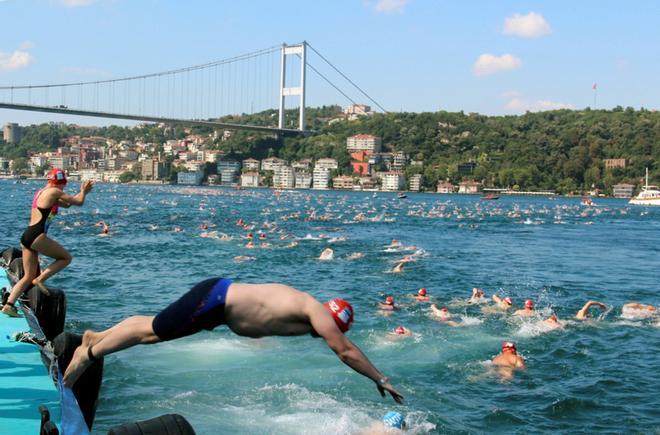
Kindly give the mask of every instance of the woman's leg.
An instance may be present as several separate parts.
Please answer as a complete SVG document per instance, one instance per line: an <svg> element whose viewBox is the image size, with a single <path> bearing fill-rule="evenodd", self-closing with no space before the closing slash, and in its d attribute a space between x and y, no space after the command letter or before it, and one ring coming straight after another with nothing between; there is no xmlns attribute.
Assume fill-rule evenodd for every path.
<svg viewBox="0 0 660 435"><path fill-rule="evenodd" d="M43 291L45 288L43 284L50 277L71 263L72 257L67 250L55 241L42 234L32 243L32 249L55 260L55 261L42 271L40 275L33 279L32 283L37 286Z"/></svg>
<svg viewBox="0 0 660 435"><path fill-rule="evenodd" d="M13 304L22 294L27 287L29 287L32 282L37 276L39 264L38 263L38 254L32 250L23 247L22 252L22 260L24 272L24 276L14 285L8 298L8 303Z"/></svg>

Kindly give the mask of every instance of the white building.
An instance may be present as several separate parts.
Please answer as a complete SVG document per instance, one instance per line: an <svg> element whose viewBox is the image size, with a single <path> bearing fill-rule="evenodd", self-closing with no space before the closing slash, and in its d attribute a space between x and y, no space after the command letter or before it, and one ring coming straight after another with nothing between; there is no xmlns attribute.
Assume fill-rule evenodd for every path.
<svg viewBox="0 0 660 435"><path fill-rule="evenodd" d="M184 185L200 185L202 181L203 175L201 171L192 171L188 172L177 172L177 184Z"/></svg>
<svg viewBox="0 0 660 435"><path fill-rule="evenodd" d="M346 189L350 190L353 189L353 185L354 181L352 176L349 176L346 175L342 176L338 176L333 178L333 188L336 189Z"/></svg>
<svg viewBox="0 0 660 435"><path fill-rule="evenodd" d="M418 192L421 190L422 178L422 174L415 174L410 177L409 182L409 190L411 191Z"/></svg>
<svg viewBox="0 0 660 435"><path fill-rule="evenodd" d="M299 188L308 189L311 187L312 183L312 174L311 174L307 172L300 172L295 174L295 188Z"/></svg>
<svg viewBox="0 0 660 435"><path fill-rule="evenodd" d="M402 189L405 183L405 178L401 172L391 171L393 172L385 172L381 174L382 180L382 190L387 191L397 191Z"/></svg>
<svg viewBox="0 0 660 435"><path fill-rule="evenodd" d="M338 164L336 159L330 158L320 158L322 159L318 159L315 165L315 168L325 168L330 170L338 168Z"/></svg>
<svg viewBox="0 0 660 435"><path fill-rule="evenodd" d="M260 161L252 158L248 158L248 159L243 160L243 168L250 171L259 171L260 167Z"/></svg>
<svg viewBox="0 0 660 435"><path fill-rule="evenodd" d="M379 137L367 134L359 134L347 138L347 151L350 153L354 152L365 151L373 153L380 152L381 148L381 138Z"/></svg>
<svg viewBox="0 0 660 435"><path fill-rule="evenodd" d="M328 168L315 166L313 173L313 182L312 189L328 189L329 185L330 177L330 171Z"/></svg>
<svg viewBox="0 0 660 435"><path fill-rule="evenodd" d="M102 182L104 178L104 171L98 171L94 169L89 169L85 170L79 170L80 181L82 182L87 181Z"/></svg>
<svg viewBox="0 0 660 435"><path fill-rule="evenodd" d="M109 183L119 183L120 181L120 175L124 172L120 170L116 170L114 171L107 171L103 172L103 176L102 177L104 182Z"/></svg>
<svg viewBox="0 0 660 435"><path fill-rule="evenodd" d="M467 181L463 181L459 183L459 188L458 193L467 194L474 194L479 192L480 185L481 184L475 181L469 180Z"/></svg>
<svg viewBox="0 0 660 435"><path fill-rule="evenodd" d="M454 191L454 186L451 182L447 181L442 181L444 182L439 182L437 185L437 193L447 194L455 192Z"/></svg>
<svg viewBox="0 0 660 435"><path fill-rule="evenodd" d="M259 185L259 173L257 172L246 172L241 175L241 186L244 187L258 187Z"/></svg>
<svg viewBox="0 0 660 435"><path fill-rule="evenodd" d="M203 168L205 164L205 162L197 160L193 160L195 161L188 161L183 164L183 165L188 171L193 172L203 171Z"/></svg>
<svg viewBox="0 0 660 435"><path fill-rule="evenodd" d="M281 166L285 166L287 163L285 160L274 157L269 157L271 158L264 159L261 164L262 168L262 170L267 171L275 171L275 169Z"/></svg>
<svg viewBox="0 0 660 435"><path fill-rule="evenodd" d="M306 171L310 170L312 162L311 159L305 159L298 161L294 161L292 164L292 168L296 171Z"/></svg>
<svg viewBox="0 0 660 435"><path fill-rule="evenodd" d="M347 115L365 115L369 114L370 111L371 113L371 107L367 105L361 104L353 104L349 106L345 108L344 107L343 113Z"/></svg>
<svg viewBox="0 0 660 435"><path fill-rule="evenodd" d="M289 189L294 187L295 180L294 176L294 172L292 168L288 166L281 166L274 171L273 180L273 187L277 189Z"/></svg>
<svg viewBox="0 0 660 435"><path fill-rule="evenodd" d="M392 169L395 171L400 171L406 164L408 159L407 158L406 154L402 151L398 151L393 153L392 158Z"/></svg>

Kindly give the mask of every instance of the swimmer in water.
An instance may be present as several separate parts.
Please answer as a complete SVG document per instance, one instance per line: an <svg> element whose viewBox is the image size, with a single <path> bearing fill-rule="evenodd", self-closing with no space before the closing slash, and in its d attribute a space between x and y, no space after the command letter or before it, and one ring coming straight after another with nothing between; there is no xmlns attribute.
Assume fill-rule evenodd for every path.
<svg viewBox="0 0 660 435"><path fill-rule="evenodd" d="M482 303L486 302L485 295L483 290L476 287L472 289L472 294L469 300L468 299L468 304L471 304Z"/></svg>
<svg viewBox="0 0 660 435"><path fill-rule="evenodd" d="M590 300L578 311L575 317L578 320L586 320L589 316L589 311L591 307L598 307L603 310L607 310L607 305L597 301Z"/></svg>
<svg viewBox="0 0 660 435"><path fill-rule="evenodd" d="M100 237L105 237L109 236L109 226L103 221L101 221L97 223L96 226L101 226L103 227L102 232L97 235Z"/></svg>
<svg viewBox="0 0 660 435"><path fill-rule="evenodd" d="M382 421L373 423L368 428L358 433L361 435L385 435L407 430L407 425L405 419L402 414L394 411L389 411L383 416Z"/></svg>
<svg viewBox="0 0 660 435"><path fill-rule="evenodd" d="M405 261L401 261L397 263L391 270L392 273L399 273L403 272L404 267L406 262Z"/></svg>
<svg viewBox="0 0 660 435"><path fill-rule="evenodd" d="M363 258L364 254L361 252L354 252L347 257L348 260L356 260L362 258Z"/></svg>
<svg viewBox="0 0 660 435"><path fill-rule="evenodd" d="M386 303L379 303L379 310L388 312L394 311L398 309L395 305L393 296L387 296L385 302Z"/></svg>
<svg viewBox="0 0 660 435"><path fill-rule="evenodd" d="M558 318L554 313L544 320L543 319L543 324L546 328L551 329L558 329L563 328L563 324L558 320Z"/></svg>
<svg viewBox="0 0 660 435"><path fill-rule="evenodd" d="M256 258L257 257L244 255L234 256L234 260L238 262L255 260Z"/></svg>
<svg viewBox="0 0 660 435"><path fill-rule="evenodd" d="M492 299L495 303L497 308L501 309L502 310L507 310L511 308L513 304L511 299L510 297L500 298L497 294L493 294Z"/></svg>
<svg viewBox="0 0 660 435"><path fill-rule="evenodd" d="M438 308L436 304L432 304L430 308L432 313L437 319L446 324L453 327L459 326L459 324L453 320L452 321L452 316L449 312L447 307Z"/></svg>
<svg viewBox="0 0 660 435"><path fill-rule="evenodd" d="M334 257L334 251L330 248L325 248L320 255L318 259L322 261L329 261L333 259Z"/></svg>
<svg viewBox="0 0 660 435"><path fill-rule="evenodd" d="M521 356L517 354L517 349L515 343L510 341L502 342L502 351L492 359L492 362L499 374L503 380L509 380L513 378L514 370L521 369L525 369L526 367L524 360Z"/></svg>
<svg viewBox="0 0 660 435"><path fill-rule="evenodd" d="M360 374L372 380L383 398L387 391L397 403L402 403L403 397L392 385L387 377L375 367L361 350L344 335L351 327L354 315L352 305L341 299L335 299L323 304L309 294L282 284L251 284L235 283L229 279L211 278L199 283L181 297L155 316L133 316L102 332L85 331L81 345L76 349L64 375L64 385L72 387L85 370L96 361L112 353L140 344L150 344L182 338L204 330L212 330L218 326L225 325L237 335L252 338L271 336L296 336L309 335L322 338L341 361Z"/></svg>
<svg viewBox="0 0 660 435"><path fill-rule="evenodd" d="M401 336L412 336L412 331L409 329L403 326L397 326L393 331L389 333L391 335L396 337Z"/></svg>
<svg viewBox="0 0 660 435"><path fill-rule="evenodd" d="M32 203L29 225L20 238L22 253L22 262L24 270L24 275L13 287L6 302L2 308L2 312L11 317L17 317L18 313L14 305L17 299L32 285L36 286L43 293L48 295L49 291L45 284L46 280L66 267L72 262L72 256L67 250L54 240L48 237L47 232L60 207L83 206L87 195L95 185L90 181L86 181L81 184L79 193L71 196L63 191L67 183L66 175L63 170L54 168L49 171L47 178L47 185L35 193ZM55 259L48 267L39 273L39 254Z"/></svg>
<svg viewBox="0 0 660 435"><path fill-rule="evenodd" d="M525 302L524 309L518 310L513 313L513 315L524 317L527 317L535 315L534 307L534 303L532 299L527 299Z"/></svg>
<svg viewBox="0 0 660 435"><path fill-rule="evenodd" d="M634 302L632 303L627 303L622 306L622 315L626 317L641 319L643 319L654 316L658 313L657 308L651 305L648 305Z"/></svg>
<svg viewBox="0 0 660 435"><path fill-rule="evenodd" d="M412 296L418 301L421 302L429 302L431 298L427 295L427 291L426 288L420 288L417 293Z"/></svg>

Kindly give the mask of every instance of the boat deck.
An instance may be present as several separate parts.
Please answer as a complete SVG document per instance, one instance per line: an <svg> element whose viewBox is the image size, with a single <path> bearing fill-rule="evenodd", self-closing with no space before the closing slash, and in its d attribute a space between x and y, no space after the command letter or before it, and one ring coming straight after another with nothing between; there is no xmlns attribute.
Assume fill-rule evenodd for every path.
<svg viewBox="0 0 660 435"><path fill-rule="evenodd" d="M46 405L50 412L52 421L59 425L60 415L59 394L42 361L38 346L31 344L15 342L11 338L16 331L29 331L29 327L24 317L12 318L0 313L0 433L13 434L26 434L35 435L40 433L40 416L38 408L42 404ZM4 272L0 269L0 287L10 288Z"/></svg>

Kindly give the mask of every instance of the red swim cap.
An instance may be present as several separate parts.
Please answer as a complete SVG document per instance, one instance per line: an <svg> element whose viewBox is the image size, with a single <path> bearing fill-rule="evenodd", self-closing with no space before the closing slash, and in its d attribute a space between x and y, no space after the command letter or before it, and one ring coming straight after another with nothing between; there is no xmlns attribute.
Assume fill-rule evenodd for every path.
<svg viewBox="0 0 660 435"><path fill-rule="evenodd" d="M340 330L344 333L350 329L354 319L354 313L353 308L350 303L342 299L334 299L324 304L328 309L333 317L335 322Z"/></svg>
<svg viewBox="0 0 660 435"><path fill-rule="evenodd" d="M512 299L510 297L506 297L502 300L505 302L510 305L512 305Z"/></svg>
<svg viewBox="0 0 660 435"><path fill-rule="evenodd" d="M508 341L506 341L502 343L502 351L505 352L516 352L516 346L514 342Z"/></svg>
<svg viewBox="0 0 660 435"><path fill-rule="evenodd" d="M426 296L427 292L425 288L421 288L420 290L419 288L418 295L421 296Z"/></svg>
<svg viewBox="0 0 660 435"><path fill-rule="evenodd" d="M48 172L47 177L47 179L49 183L57 185L65 185L67 182L66 176L63 170L57 168L53 168Z"/></svg>
<svg viewBox="0 0 660 435"><path fill-rule="evenodd" d="M441 311L446 312L448 312L448 308L445 306L444 305L441 309Z"/></svg>
<svg viewBox="0 0 660 435"><path fill-rule="evenodd" d="M386 304L389 305L394 305L394 298L392 296L388 296L386 299Z"/></svg>
<svg viewBox="0 0 660 435"><path fill-rule="evenodd" d="M525 301L525 308L530 308L530 309L534 307L534 303L533 300L529 299Z"/></svg>
<svg viewBox="0 0 660 435"><path fill-rule="evenodd" d="M397 326L394 331L397 334L402 335L406 332L404 327L402 326Z"/></svg>

